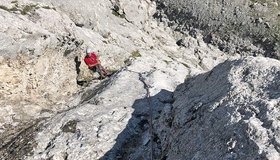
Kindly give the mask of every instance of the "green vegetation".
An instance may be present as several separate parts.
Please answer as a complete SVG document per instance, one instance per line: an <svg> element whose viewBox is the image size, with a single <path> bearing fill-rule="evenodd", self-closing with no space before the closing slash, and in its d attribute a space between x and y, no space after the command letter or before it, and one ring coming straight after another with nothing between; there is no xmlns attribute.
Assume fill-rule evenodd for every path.
<svg viewBox="0 0 280 160"><path fill-rule="evenodd" d="M182 63L186 68L190 68L189 65L185 64L187 63Z"/></svg>
<svg viewBox="0 0 280 160"><path fill-rule="evenodd" d="M137 51L133 51L131 54L131 57L135 58L140 57L142 56L139 51L140 50L135 50Z"/></svg>
<svg viewBox="0 0 280 160"><path fill-rule="evenodd" d="M16 11L21 11L16 7L8 8L5 6L0 5L0 9L5 10L9 12Z"/></svg>
<svg viewBox="0 0 280 160"><path fill-rule="evenodd" d="M17 1L13 1L11 2L16 4L11 8L5 7L7 6L0 5L0 9L5 10L9 12L20 11L20 12L22 15L26 15L26 14L35 10L35 9L39 9L39 6L37 4L33 4L27 5L22 6L22 10L21 8L19 8Z"/></svg>
<svg viewBox="0 0 280 160"><path fill-rule="evenodd" d="M42 6L42 8L47 9L53 9L49 6Z"/></svg>
<svg viewBox="0 0 280 160"><path fill-rule="evenodd" d="M167 65L170 64L171 61L165 60L163 60Z"/></svg>
<svg viewBox="0 0 280 160"><path fill-rule="evenodd" d="M24 6L21 12L21 14L25 15L29 12L34 11L32 10L38 9L38 8L37 4L32 4Z"/></svg>
<svg viewBox="0 0 280 160"><path fill-rule="evenodd" d="M135 58L140 57L142 56L139 51L140 50L136 50L136 51L131 52L131 56L129 56L129 58L125 60L124 61L125 65L131 65L133 59L137 59Z"/></svg>
<svg viewBox="0 0 280 160"><path fill-rule="evenodd" d="M9 8L5 7L7 6L0 5L0 9L4 10L9 11Z"/></svg>
<svg viewBox="0 0 280 160"><path fill-rule="evenodd" d="M47 9L51 9L56 10L54 7L46 6L42 6L42 8Z"/></svg>

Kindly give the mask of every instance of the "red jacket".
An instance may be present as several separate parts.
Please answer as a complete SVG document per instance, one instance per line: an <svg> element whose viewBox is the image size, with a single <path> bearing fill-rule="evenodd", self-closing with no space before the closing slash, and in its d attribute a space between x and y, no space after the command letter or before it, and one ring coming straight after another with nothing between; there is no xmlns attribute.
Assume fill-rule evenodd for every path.
<svg viewBox="0 0 280 160"><path fill-rule="evenodd" d="M100 63L95 53L93 52L89 54L90 55L85 56L84 61L90 69L99 64L100 64Z"/></svg>

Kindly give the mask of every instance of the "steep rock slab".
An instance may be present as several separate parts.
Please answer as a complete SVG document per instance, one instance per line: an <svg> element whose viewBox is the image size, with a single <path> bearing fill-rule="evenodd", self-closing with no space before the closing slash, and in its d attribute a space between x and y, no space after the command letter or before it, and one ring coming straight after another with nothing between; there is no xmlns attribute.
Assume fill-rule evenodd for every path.
<svg viewBox="0 0 280 160"><path fill-rule="evenodd" d="M82 6L75 3L58 2L51 4L50 1L38 1L20 0L16 1L8 0L4 0L0 2L0 18L1 22L0 37L0 81L0 103L4 105L0 109L0 134L24 122L43 116L49 116L57 111L69 108L69 103L68 99L81 89L76 82L91 79L89 71L82 61L83 54L86 46L92 46L99 55L104 66L114 70L119 69L133 52L141 48L148 48L153 42L146 33L138 29L139 27L113 14L111 9L113 4L109 1L83 1ZM83 21L80 23L89 23L83 28L78 25L77 19ZM149 13L153 10L144 8L140 11ZM131 5L137 6L140 2L124 5L127 7ZM141 19L145 19L152 18L144 14ZM145 36L146 42L139 40ZM131 11L125 14L133 14ZM130 21L139 19L136 17ZM141 5L148 5L146 2ZM136 30L139 32L132 34ZM144 44L149 41L149 45ZM0 136L6 137L4 134Z"/></svg>
<svg viewBox="0 0 280 160"><path fill-rule="evenodd" d="M36 4L29 1L13 1L5 0L0 2L1 9L0 10L0 37L1 41L0 54L0 105L1 103L0 112L1 118L0 118L1 148L20 132L26 128L25 124L33 125L32 119L48 116L58 110L69 108L65 104L73 93L77 92L76 77L77 76L74 59L74 55L80 52L78 49L83 42L73 35L73 23L65 14L61 14L51 7L49 8L42 4Z"/></svg>
<svg viewBox="0 0 280 160"><path fill-rule="evenodd" d="M1 15L2 46L1 51L1 86L2 102L0 124L1 139L0 158L17 159L33 153L31 146L40 148L39 155L34 156L39 159L43 157L71 157L76 160L75 155L69 155L64 143L59 144L53 149L53 145L58 139L65 140L64 133L74 134L75 129L79 129L80 123L87 123L93 115L97 114L104 117L105 122L112 120L111 113L117 114L117 111L124 113L132 113L132 110L114 110L111 106L110 97L97 99L96 94L109 89L105 87L95 88L95 84L84 90L80 91L71 99L67 99L80 88L76 85L77 67L76 60L81 60L85 46L92 46L99 53L102 63L106 66L110 65L116 70L127 62L131 73L125 72L126 76L122 80L124 90L129 90L133 97L118 98L121 92L116 88L105 92L112 92L115 102L120 103L126 107L126 104L138 99L143 99L142 91L138 92L137 86L141 85L143 92L142 82L138 80L139 84L133 84L134 80L139 78L137 71L147 75L147 82L151 87L151 96L155 95L165 89L171 91L184 80L187 74L194 75L210 69L214 66L227 58L224 54L213 47L205 45L201 38L185 37L183 46L178 45L172 36L174 32L153 20L151 16L155 9L155 4L149 1L92 1L82 0L82 5L77 5L78 1L35 0L37 1L22 0L16 1L6 0L0 2L0 4L9 7L0 9ZM47 125L53 126L57 125L52 133L60 133L56 135L48 135L48 130L41 136L51 139L42 139L41 146L37 146L34 137L41 123L32 123L33 119L40 117L48 117L57 111L78 106L97 104L104 99L104 106L101 113L97 110L90 112L92 108L86 107L81 116L76 119L67 115L76 114L75 110L65 112L57 116L66 115L66 119L60 123L51 120ZM123 130L130 130L131 126L125 127L127 120L126 118L115 131L109 130L110 139L107 143L108 137L99 143L105 147L93 149L99 154L95 155L90 150L89 157L100 157L113 146L114 138ZM137 116L142 114L142 104L137 102L136 122L140 121ZM106 123L106 128L113 128L118 122L114 117L112 123ZM138 151L136 146L133 153L136 158L143 153ZM113 150L109 156L115 160L117 150ZM121 9L116 13L112 10L116 4ZM81 63L81 72L89 70ZM18 124L28 121L32 122L27 126ZM10 58L17 57L16 61L8 60L4 56ZM89 119L83 116L87 112L91 114ZM8 130L20 125L20 130ZM122 145L122 138L118 142L117 148ZM22 152L9 152L14 149ZM132 10L131 6L138 8L138 10ZM137 65L132 65L135 58ZM132 125L136 119L131 118ZM94 121L90 126L98 124ZM80 132L85 133L86 127ZM101 83L101 85L107 86L108 84ZM15 19L17 23L13 24ZM126 155L130 156L131 152ZM81 157L85 155L81 153Z"/></svg>
<svg viewBox="0 0 280 160"><path fill-rule="evenodd" d="M276 60L265 58L257 58L250 57L243 59L227 61L217 66L209 72L197 76L188 80L183 84L178 86L174 96L176 100L172 107L167 106L157 125L163 150L161 155L166 159L245 159L278 159L280 155L279 144L280 140L279 128L280 124L279 120L280 94L280 62Z"/></svg>
<svg viewBox="0 0 280 160"><path fill-rule="evenodd" d="M144 146L143 142L146 137L142 134L147 133L147 128L142 132L139 126L147 118L149 109L145 99L146 93L143 83L140 79L142 76L146 78L146 82L152 85L155 90L151 90L151 96L157 94L160 89L173 90L175 85L181 84L185 77L182 73L187 73L187 68L178 62L173 64L173 67L168 68L166 63L159 59L155 61L149 58L137 59L131 66L124 69L118 74L107 81L108 83L95 95L91 97L86 101L73 109L57 115L44 124L44 126L36 133L35 142L37 144L33 149L29 156L25 155L27 159L48 159L46 158L63 159L66 157L69 159L97 159L102 157L110 150L105 159L116 159L120 156L118 151L133 150L134 157L142 156L147 157L149 152L144 153L142 150L137 150L137 146L140 148ZM136 147L131 147L124 145L135 135L139 136ZM156 63L150 63L151 60ZM159 108L163 106L155 106ZM131 156L129 155L121 155L124 156Z"/></svg>

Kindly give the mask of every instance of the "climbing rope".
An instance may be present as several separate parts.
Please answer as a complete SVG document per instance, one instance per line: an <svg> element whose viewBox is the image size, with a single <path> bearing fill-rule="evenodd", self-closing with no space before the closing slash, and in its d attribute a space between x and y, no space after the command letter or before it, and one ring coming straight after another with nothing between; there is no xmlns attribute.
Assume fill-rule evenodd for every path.
<svg viewBox="0 0 280 160"><path fill-rule="evenodd" d="M150 154L151 160L154 160L153 155L154 151L154 147L153 140L154 139L153 132L154 134L153 129L153 121L152 104L150 94L150 90L151 86L146 83L145 78L143 75L146 74L146 76L152 73L153 72L155 71L153 70L152 70L148 72L137 72L127 69L127 67L124 67L123 69L130 72L135 73L137 73L139 77L139 80L144 84L144 88L146 91L146 97L148 101L149 113L150 111L149 116L149 128L150 140L151 146L150 144L151 150Z"/></svg>
<svg viewBox="0 0 280 160"><path fill-rule="evenodd" d="M150 134L151 148L151 160L153 160L153 149L154 151L153 142L153 138L154 140L153 133L153 126L152 122L153 118L152 109L151 100L150 96L149 87L147 89L147 96L148 102L150 113L149 129Z"/></svg>
<svg viewBox="0 0 280 160"><path fill-rule="evenodd" d="M152 125L153 120L152 105L150 96L150 92L149 88L151 88L151 86L150 86L145 82L145 78L143 77L142 73L139 73L139 79L144 85L145 90L146 88L146 97L148 101L149 111L150 112L149 115L149 131L150 135L151 151L151 156L150 154L151 160L155 159L153 157L153 153L154 149L153 142L154 137L153 136L153 123Z"/></svg>

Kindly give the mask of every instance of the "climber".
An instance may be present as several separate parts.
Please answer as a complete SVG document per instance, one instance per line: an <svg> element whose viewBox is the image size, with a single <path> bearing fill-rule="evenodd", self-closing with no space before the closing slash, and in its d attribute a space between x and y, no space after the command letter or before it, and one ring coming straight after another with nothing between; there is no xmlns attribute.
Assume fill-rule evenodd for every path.
<svg viewBox="0 0 280 160"><path fill-rule="evenodd" d="M100 74L100 78L102 79L109 75L108 71L106 71L106 69L102 66L100 61L97 56L95 52L91 51L88 47L86 50L86 55L84 59L84 62L87 64L88 68L94 72L98 72Z"/></svg>

